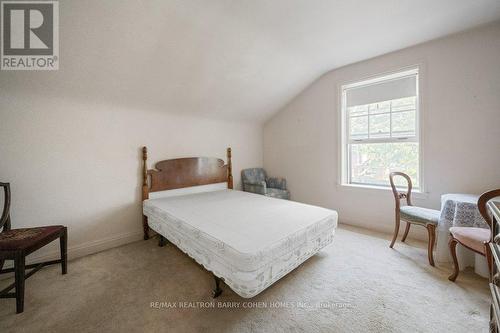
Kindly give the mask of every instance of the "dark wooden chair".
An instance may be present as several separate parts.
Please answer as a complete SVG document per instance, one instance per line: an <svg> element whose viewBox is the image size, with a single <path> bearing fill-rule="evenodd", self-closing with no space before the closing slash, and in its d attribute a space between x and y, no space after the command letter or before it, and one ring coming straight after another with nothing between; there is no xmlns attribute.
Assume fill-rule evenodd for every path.
<svg viewBox="0 0 500 333"><path fill-rule="evenodd" d="M428 258L430 266L434 266L433 251L434 245L436 238L436 227L439 221L440 211L431 209L414 206L412 205L411 200L412 183L410 178L407 174L400 172L391 172L389 178L395 200L395 226L393 238L390 244L390 248L392 249L399 233L400 221L402 220L406 222L406 228L401 241L405 242L410 229L410 225L414 224L426 227L429 239L428 244ZM397 176L403 177L407 183L407 188L406 192L399 192L395 184L394 179ZM406 206L401 206L401 200L406 198Z"/></svg>
<svg viewBox="0 0 500 333"><path fill-rule="evenodd" d="M0 291L0 298L16 298L16 309L17 313L22 313L24 309L24 300L25 280L31 276L43 267L52 264L61 264L62 268L62 274L67 274L67 228L60 225L29 228L15 229L11 229L10 211L11 195L9 183L0 183L0 187L4 189L4 203L3 212L0 219L0 258L0 274L15 272L15 282ZM43 262L37 264L25 265L25 257L58 238L60 239L60 243L61 259ZM14 260L14 268L2 269L5 260ZM9 292L9 291L15 288L15 292ZM26 273L26 269L32 270Z"/></svg>
<svg viewBox="0 0 500 333"><path fill-rule="evenodd" d="M492 265L492 255L489 244L492 240L492 235L491 230L492 224L492 220L487 211L487 202L496 197L500 196L500 189L496 189L484 193L479 197L477 205L479 211L484 219L490 227L490 229L473 227L450 227L450 237L449 245L450 253L452 257L454 265L454 272L447 278L451 281L455 281L459 273L459 266L456 254L456 245L460 244L466 248L476 253L486 256L488 267L491 275Z"/></svg>

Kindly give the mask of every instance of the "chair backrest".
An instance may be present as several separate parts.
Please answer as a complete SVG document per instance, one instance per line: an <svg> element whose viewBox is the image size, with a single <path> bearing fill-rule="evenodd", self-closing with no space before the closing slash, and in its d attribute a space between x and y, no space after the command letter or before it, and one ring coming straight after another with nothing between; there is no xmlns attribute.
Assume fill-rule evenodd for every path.
<svg viewBox="0 0 500 333"><path fill-rule="evenodd" d="M396 209L398 210L400 206L400 200L405 199L406 199L407 205L410 206L412 205L411 200L411 195L412 185L411 178L406 174L402 172L391 172L389 176L391 188L396 202ZM394 179L395 176L400 176L404 178L406 180L407 184L407 190L406 192L402 192L398 190L395 184Z"/></svg>
<svg viewBox="0 0 500 333"><path fill-rule="evenodd" d="M7 231L11 229L10 216L10 209L11 199L10 184L8 183L4 183L0 182L0 187L3 187L4 193L4 202L2 214L0 218L0 228L2 232Z"/></svg>
<svg viewBox="0 0 500 333"><path fill-rule="evenodd" d="M244 184L246 182L255 183L267 180L266 179L266 173L264 169L262 168L251 168L247 169L243 169L241 172L242 180Z"/></svg>
<svg viewBox="0 0 500 333"><path fill-rule="evenodd" d="M477 203L478 209L484 219L490 227L491 229L492 224L492 220L488 212L487 207L486 205L488 201L496 197L500 197L500 189L497 189L489 191L483 193L479 198Z"/></svg>

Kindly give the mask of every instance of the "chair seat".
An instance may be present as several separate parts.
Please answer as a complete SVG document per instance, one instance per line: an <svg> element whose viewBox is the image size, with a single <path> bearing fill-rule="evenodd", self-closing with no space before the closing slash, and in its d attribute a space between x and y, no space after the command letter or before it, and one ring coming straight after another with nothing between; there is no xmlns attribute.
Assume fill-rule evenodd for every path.
<svg viewBox="0 0 500 333"><path fill-rule="evenodd" d="M490 230L485 228L467 227L451 227L449 230L453 237L457 240L463 245L472 249L480 253L485 254L485 248L484 243L488 242L491 238L491 234Z"/></svg>
<svg viewBox="0 0 500 333"><path fill-rule="evenodd" d="M32 251L37 249L51 241L59 237L64 228L63 226L58 225L54 226L48 226L29 228L14 229L0 233L0 251L25 250L30 250Z"/></svg>
<svg viewBox="0 0 500 333"><path fill-rule="evenodd" d="M267 188L266 193L265 195L271 197L283 199L288 199L290 198L290 194L288 190L285 190L273 188Z"/></svg>
<svg viewBox="0 0 500 333"><path fill-rule="evenodd" d="M410 222L424 225L431 224L438 224L439 219L440 215L440 211L431 209L413 206L401 206L400 209L400 217L404 220Z"/></svg>

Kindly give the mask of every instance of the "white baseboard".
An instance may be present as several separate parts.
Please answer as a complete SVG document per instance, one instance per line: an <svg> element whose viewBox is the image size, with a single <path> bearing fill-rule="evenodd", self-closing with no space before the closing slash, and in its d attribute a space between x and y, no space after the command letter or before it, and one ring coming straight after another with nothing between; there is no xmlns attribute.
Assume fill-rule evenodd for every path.
<svg viewBox="0 0 500 333"><path fill-rule="evenodd" d="M68 260L74 259L99 252L133 242L143 239L143 231L139 232L131 232L118 235L73 246L68 247ZM36 255L36 251L33 256L28 256L27 264L51 260L60 259L60 251L56 250L45 254ZM4 268L9 268L13 267L13 261L5 261Z"/></svg>
<svg viewBox="0 0 500 333"><path fill-rule="evenodd" d="M339 220L339 224L343 224L351 226L358 227L377 232L389 235L391 238L394 231L394 225L378 225L374 224L370 225L361 224L354 221L341 219L343 220ZM424 228L420 228L411 228L410 232L408 235L408 239L411 239L419 241L427 241L427 232ZM405 228L405 222L401 222L399 233L400 237L404 232Z"/></svg>

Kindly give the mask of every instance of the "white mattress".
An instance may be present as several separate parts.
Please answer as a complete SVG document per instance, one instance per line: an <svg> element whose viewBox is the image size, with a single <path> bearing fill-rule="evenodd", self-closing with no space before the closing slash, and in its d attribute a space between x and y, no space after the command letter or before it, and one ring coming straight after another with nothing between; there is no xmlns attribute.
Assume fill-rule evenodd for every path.
<svg viewBox="0 0 500 333"><path fill-rule="evenodd" d="M322 248L332 242L335 229L337 225L337 213L331 210L286 200L277 199L251 193L231 190L217 191L146 200L143 205L144 214L148 217L149 227L165 237L207 269L223 279L228 286L241 296L246 298L253 297L316 253Z"/></svg>

